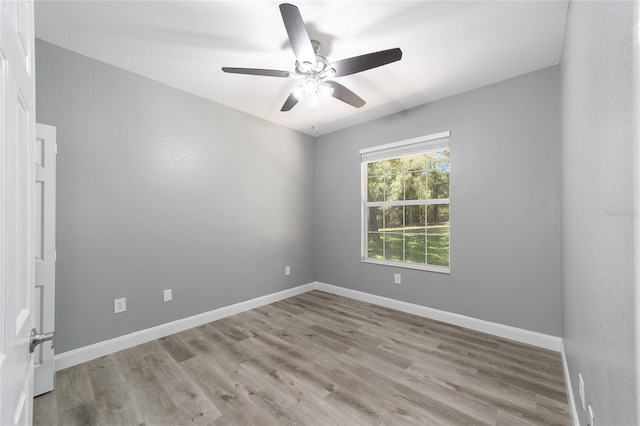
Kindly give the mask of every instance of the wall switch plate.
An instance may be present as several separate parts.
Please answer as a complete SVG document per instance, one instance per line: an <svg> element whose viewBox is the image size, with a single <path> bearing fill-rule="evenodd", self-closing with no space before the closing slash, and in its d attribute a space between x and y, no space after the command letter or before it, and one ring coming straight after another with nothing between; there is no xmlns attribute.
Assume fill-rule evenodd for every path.
<svg viewBox="0 0 640 426"><path fill-rule="evenodd" d="M588 426L596 426L595 423L595 416L592 408L590 404L588 407L588 419L589 421Z"/></svg>
<svg viewBox="0 0 640 426"><path fill-rule="evenodd" d="M585 400L585 387L583 378L580 372L578 375L579 392L579 396L582 408L584 410L586 409Z"/></svg>
<svg viewBox="0 0 640 426"><path fill-rule="evenodd" d="M287 276L291 274L291 267L289 266L285 266L285 275Z"/></svg>
<svg viewBox="0 0 640 426"><path fill-rule="evenodd" d="M397 273L395 273L394 276L394 283L397 284L401 284L401 274Z"/></svg>
<svg viewBox="0 0 640 426"><path fill-rule="evenodd" d="M163 291L163 301L166 302L171 301L172 299L172 289L167 289Z"/></svg>
<svg viewBox="0 0 640 426"><path fill-rule="evenodd" d="M126 310L126 298L120 298L118 299L114 299L114 312L115 314L123 312L127 311Z"/></svg>

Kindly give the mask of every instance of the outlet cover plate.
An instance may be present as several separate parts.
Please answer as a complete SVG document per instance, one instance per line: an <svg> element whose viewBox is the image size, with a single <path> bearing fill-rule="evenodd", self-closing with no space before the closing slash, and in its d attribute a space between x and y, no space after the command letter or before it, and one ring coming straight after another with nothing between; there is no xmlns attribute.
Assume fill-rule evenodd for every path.
<svg viewBox="0 0 640 426"><path fill-rule="evenodd" d="M121 298L117 299L114 299L114 314L121 313L126 311L126 298Z"/></svg>
<svg viewBox="0 0 640 426"><path fill-rule="evenodd" d="M401 274L397 273L395 273L394 276L394 283L397 284L401 284Z"/></svg>
<svg viewBox="0 0 640 426"><path fill-rule="evenodd" d="M166 302L171 301L172 299L172 289L165 289L167 290L163 290L163 301Z"/></svg>
<svg viewBox="0 0 640 426"><path fill-rule="evenodd" d="M291 267L289 266L285 266L285 275L287 276L291 274Z"/></svg>

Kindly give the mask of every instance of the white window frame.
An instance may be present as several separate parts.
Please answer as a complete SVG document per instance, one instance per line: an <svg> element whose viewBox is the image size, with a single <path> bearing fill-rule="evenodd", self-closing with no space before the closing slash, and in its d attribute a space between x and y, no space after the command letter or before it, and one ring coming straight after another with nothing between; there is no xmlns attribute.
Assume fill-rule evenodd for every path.
<svg viewBox="0 0 640 426"><path fill-rule="evenodd" d="M406 140L363 149L359 151L361 159L361 262L368 263L442 273L450 273L451 261L451 251L449 255L449 266L422 264L400 261L396 261L368 258L368 207L387 206L401 206L406 205L406 201L380 202L367 202L367 163L431 151L441 148L449 149L450 130L438 133ZM427 205L440 204L450 205L450 198L445 199L431 199L412 201L412 205L421 204Z"/></svg>

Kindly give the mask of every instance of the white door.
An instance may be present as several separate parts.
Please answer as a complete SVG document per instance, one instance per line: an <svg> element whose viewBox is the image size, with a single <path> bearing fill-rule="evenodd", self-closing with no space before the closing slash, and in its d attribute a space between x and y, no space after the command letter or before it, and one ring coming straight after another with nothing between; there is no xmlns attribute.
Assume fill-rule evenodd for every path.
<svg viewBox="0 0 640 426"><path fill-rule="evenodd" d="M35 257L35 275L34 316L35 328L42 332L50 332L54 330L55 314L55 229L56 165L56 127L36 123L36 131L34 155L35 169L33 238L33 245ZM53 345L43 344L35 347L34 358L35 367L34 376L34 397L54 389L54 352Z"/></svg>
<svg viewBox="0 0 640 426"><path fill-rule="evenodd" d="M34 37L33 30L33 0L0 0L0 425L30 425L32 420L33 372L33 359L30 353L30 333L33 327L32 298L34 283L34 258L32 244L32 193L34 178L32 152L35 134L35 82L33 66Z"/></svg>

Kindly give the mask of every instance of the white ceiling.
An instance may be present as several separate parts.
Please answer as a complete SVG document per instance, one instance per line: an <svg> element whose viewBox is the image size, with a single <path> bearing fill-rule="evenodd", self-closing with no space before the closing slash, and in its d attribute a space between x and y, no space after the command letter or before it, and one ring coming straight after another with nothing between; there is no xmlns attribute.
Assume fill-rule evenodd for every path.
<svg viewBox="0 0 640 426"><path fill-rule="evenodd" d="M367 101L360 110L332 98L315 107L301 102L289 112L279 112L297 80L222 73L221 66L293 70L295 60L276 1L62 1L37 0L35 26L36 37L60 46L281 125L313 135L324 134L449 96L557 64L561 60L568 0L544 1L291 1L299 7L310 36L322 42L324 55L330 62L375 51L398 47L404 52L401 61L336 80Z"/></svg>

